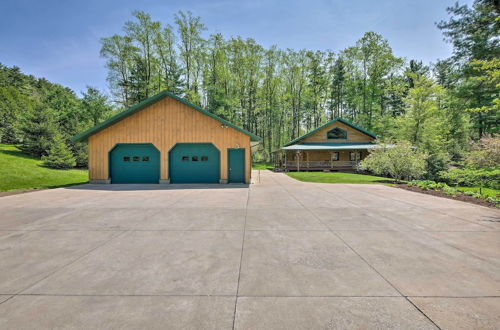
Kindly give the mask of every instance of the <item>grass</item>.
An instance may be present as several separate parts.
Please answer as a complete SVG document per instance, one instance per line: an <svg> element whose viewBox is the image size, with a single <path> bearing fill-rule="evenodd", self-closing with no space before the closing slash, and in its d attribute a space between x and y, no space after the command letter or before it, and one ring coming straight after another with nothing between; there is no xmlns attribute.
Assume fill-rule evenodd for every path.
<svg viewBox="0 0 500 330"><path fill-rule="evenodd" d="M489 188L482 188L482 195L486 197L493 197L500 196L500 190ZM478 187L456 187L458 190L463 191L472 191L478 193L480 192L480 188Z"/></svg>
<svg viewBox="0 0 500 330"><path fill-rule="evenodd" d="M359 174L338 172L288 172L287 175L291 177L300 181L308 182L325 183L337 183L360 184L388 184L386 180L393 180L387 178L375 176Z"/></svg>
<svg viewBox="0 0 500 330"><path fill-rule="evenodd" d="M0 191L4 191L20 189L47 188L52 188L71 185L84 183L88 181L88 171L80 169L61 170L44 167L40 159L23 153L13 145L0 144Z"/></svg>
<svg viewBox="0 0 500 330"><path fill-rule="evenodd" d="M274 167L272 163L266 162L257 162L252 164L252 169L257 170L272 170Z"/></svg>

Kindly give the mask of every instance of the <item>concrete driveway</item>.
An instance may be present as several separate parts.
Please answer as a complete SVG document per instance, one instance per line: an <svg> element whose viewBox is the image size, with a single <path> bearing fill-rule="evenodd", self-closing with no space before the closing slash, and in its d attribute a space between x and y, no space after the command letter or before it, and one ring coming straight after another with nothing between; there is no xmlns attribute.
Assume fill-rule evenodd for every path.
<svg viewBox="0 0 500 330"><path fill-rule="evenodd" d="M263 171L258 182L249 187L233 185L194 186L184 185L82 185L0 198L0 329L88 328L185 329L430 329L439 327L445 329L498 329L500 322L500 211L379 185L340 185L301 183L284 175Z"/></svg>

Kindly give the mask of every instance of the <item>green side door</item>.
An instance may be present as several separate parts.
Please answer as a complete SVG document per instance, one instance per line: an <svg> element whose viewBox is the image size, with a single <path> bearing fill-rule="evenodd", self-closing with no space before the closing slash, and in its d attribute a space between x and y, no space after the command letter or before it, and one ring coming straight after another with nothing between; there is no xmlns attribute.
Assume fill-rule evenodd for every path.
<svg viewBox="0 0 500 330"><path fill-rule="evenodd" d="M220 152L212 143L178 143L169 151L169 175L171 183L219 183L220 177Z"/></svg>
<svg viewBox="0 0 500 330"><path fill-rule="evenodd" d="M245 149L238 148L240 149L228 149L228 183L245 183Z"/></svg>
<svg viewBox="0 0 500 330"><path fill-rule="evenodd" d="M159 183L160 171L160 152L151 144L118 144L110 151L110 165L111 183Z"/></svg>

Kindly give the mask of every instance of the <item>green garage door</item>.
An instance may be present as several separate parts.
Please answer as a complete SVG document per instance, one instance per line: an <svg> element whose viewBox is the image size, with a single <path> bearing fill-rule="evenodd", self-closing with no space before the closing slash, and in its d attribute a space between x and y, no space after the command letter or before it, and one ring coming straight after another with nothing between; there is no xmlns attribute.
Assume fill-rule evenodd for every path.
<svg viewBox="0 0 500 330"><path fill-rule="evenodd" d="M110 152L110 163L111 183L159 183L160 165L160 152L151 144L119 144Z"/></svg>
<svg viewBox="0 0 500 330"><path fill-rule="evenodd" d="M218 149L211 143L178 143L169 151L169 175L171 183L219 183L220 175L220 154Z"/></svg>

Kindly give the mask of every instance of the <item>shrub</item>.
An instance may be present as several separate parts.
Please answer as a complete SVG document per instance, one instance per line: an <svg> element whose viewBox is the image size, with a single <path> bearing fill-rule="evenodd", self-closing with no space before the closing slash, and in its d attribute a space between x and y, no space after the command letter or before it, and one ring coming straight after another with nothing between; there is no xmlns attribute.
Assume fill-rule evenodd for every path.
<svg viewBox="0 0 500 330"><path fill-rule="evenodd" d="M52 168L63 169L75 167L76 163L74 156L66 145L61 135L57 134L54 138L54 141L49 151L47 156L43 156L42 159L45 165Z"/></svg>
<svg viewBox="0 0 500 330"><path fill-rule="evenodd" d="M389 175L399 181L404 179L408 180L420 178L426 173L426 159L428 156L424 153L420 152L414 148L408 143L399 143L401 144L391 145L382 144L379 148L373 149L368 157L361 162L361 167L370 171L378 175Z"/></svg>
<svg viewBox="0 0 500 330"><path fill-rule="evenodd" d="M440 177L447 182L454 185L488 187L496 189L500 189L500 166L496 166L498 167L478 169L474 168L458 168L447 170L449 171L440 172Z"/></svg>
<svg viewBox="0 0 500 330"><path fill-rule="evenodd" d="M490 196L486 198L487 201L494 204L498 207L500 207L500 197L496 196Z"/></svg>
<svg viewBox="0 0 500 330"><path fill-rule="evenodd" d="M497 136L485 137L481 138L477 143L473 144L472 150L467 156L465 161L466 165L478 168L488 168L497 167L500 163L500 138L497 134Z"/></svg>
<svg viewBox="0 0 500 330"><path fill-rule="evenodd" d="M473 191L466 191L462 193L465 195L470 196L476 198L481 198L482 196L481 194Z"/></svg>
<svg viewBox="0 0 500 330"><path fill-rule="evenodd" d="M445 194L454 196L460 193L460 191L454 188L449 186L445 183L441 182L438 183L434 181L430 180L415 180L408 183L409 186L415 186L423 190L440 190L444 192Z"/></svg>

